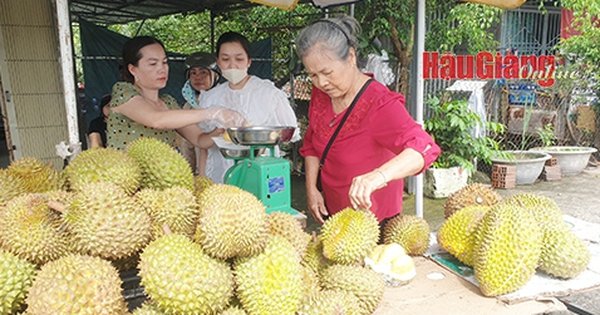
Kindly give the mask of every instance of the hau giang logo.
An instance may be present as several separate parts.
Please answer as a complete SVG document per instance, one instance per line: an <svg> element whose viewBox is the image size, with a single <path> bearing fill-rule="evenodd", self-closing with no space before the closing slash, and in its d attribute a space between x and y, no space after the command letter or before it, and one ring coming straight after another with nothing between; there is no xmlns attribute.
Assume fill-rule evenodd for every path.
<svg viewBox="0 0 600 315"><path fill-rule="evenodd" d="M443 79L447 80L456 79L478 79L482 80L499 79L528 79L536 81L542 87L550 87L554 85L557 79L566 78L576 78L577 73L573 71L560 71L557 67L556 58L552 55L519 55L509 54L503 55L499 53L484 52L480 52L475 55L458 55L445 53L431 52L423 52L423 79Z"/></svg>

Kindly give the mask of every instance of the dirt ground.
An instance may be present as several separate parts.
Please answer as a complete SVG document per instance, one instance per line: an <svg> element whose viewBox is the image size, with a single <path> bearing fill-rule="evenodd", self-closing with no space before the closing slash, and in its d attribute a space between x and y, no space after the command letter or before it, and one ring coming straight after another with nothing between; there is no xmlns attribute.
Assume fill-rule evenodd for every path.
<svg viewBox="0 0 600 315"><path fill-rule="evenodd" d="M564 213L586 221L600 224L600 168L589 167L582 173L572 177L564 177L560 180L551 182L539 181L532 185L523 185L510 190L497 190L503 197L523 192L528 192L546 196L555 200ZM580 310L572 309L574 314L600 314L600 288L560 298ZM438 230L443 220L443 206L445 199L436 200L424 198L424 215L432 230ZM294 176L293 181L293 190L292 203L293 207L301 211L306 209L306 204L304 190L304 177ZM404 202L404 214L414 214L414 196L407 196ZM319 228L308 214L308 230L314 230Z"/></svg>

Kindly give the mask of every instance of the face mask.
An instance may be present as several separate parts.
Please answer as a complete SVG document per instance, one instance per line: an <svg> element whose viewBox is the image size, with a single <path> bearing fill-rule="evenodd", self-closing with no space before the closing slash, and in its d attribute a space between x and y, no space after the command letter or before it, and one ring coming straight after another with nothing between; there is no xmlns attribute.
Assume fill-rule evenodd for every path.
<svg viewBox="0 0 600 315"><path fill-rule="evenodd" d="M247 76L247 69L239 69L231 68L233 69L228 69L222 70L222 76L226 79L232 84L235 85L239 83L241 81Z"/></svg>

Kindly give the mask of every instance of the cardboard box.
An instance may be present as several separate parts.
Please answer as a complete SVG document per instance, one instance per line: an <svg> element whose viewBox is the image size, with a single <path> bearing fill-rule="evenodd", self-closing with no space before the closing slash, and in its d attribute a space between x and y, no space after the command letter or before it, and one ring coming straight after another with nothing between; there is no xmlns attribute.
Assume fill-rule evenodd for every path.
<svg viewBox="0 0 600 315"><path fill-rule="evenodd" d="M384 294L384 298L374 315L390 315L441 314L451 314L455 315L470 314L502 315L527 314L543 314L555 311L564 311L567 307L556 299L550 298L543 301L529 301L513 304L507 304L493 297L486 297L481 294L479 288L429 259L424 257L414 257L418 275L408 284L400 287L387 287Z"/></svg>

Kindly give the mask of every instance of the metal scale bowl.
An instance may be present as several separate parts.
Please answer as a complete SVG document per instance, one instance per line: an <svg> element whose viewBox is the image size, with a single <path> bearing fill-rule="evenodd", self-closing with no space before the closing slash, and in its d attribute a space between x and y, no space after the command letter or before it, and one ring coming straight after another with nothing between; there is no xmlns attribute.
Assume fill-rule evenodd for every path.
<svg viewBox="0 0 600 315"><path fill-rule="evenodd" d="M282 142L290 141L295 131L295 127L281 127L263 126L261 127L246 127L230 128L226 130L233 144L226 145L221 141L215 141L222 155L226 158L234 160L235 164L227 170L224 179L224 183L239 187L254 194L266 207L267 213L278 211L301 217L305 216L291 207L291 184L290 175L291 169L289 160L275 156L275 146Z"/></svg>

